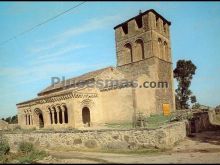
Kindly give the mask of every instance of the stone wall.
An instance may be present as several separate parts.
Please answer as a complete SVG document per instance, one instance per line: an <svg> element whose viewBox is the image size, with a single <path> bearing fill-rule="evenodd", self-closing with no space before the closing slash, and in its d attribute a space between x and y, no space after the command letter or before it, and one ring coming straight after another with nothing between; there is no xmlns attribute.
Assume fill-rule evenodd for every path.
<svg viewBox="0 0 220 165"><path fill-rule="evenodd" d="M102 149L128 149L151 148L169 148L179 141L186 137L186 127L185 122L176 122L164 126L158 129L150 130L145 129L115 130L107 130L85 131L63 132L40 132L18 133L4 133L3 135L8 141L10 145L12 151L16 151L19 143L22 141L30 142L42 149L60 149L58 150L67 149Z"/></svg>
<svg viewBox="0 0 220 165"><path fill-rule="evenodd" d="M193 110L193 115L192 119L189 120L190 130L189 132L192 133L196 133L204 131L219 130L220 130L220 125L217 125L212 122L213 120L211 114L210 116L211 110L203 110L197 109L199 110Z"/></svg>

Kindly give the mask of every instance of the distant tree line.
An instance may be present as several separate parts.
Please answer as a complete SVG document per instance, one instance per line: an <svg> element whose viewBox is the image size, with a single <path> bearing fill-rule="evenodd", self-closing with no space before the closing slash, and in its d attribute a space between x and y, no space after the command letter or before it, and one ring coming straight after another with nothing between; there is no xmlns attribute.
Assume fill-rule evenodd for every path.
<svg viewBox="0 0 220 165"><path fill-rule="evenodd" d="M17 124L18 122L18 120L17 115L13 115L15 116L4 118L0 119L7 122L10 124Z"/></svg>

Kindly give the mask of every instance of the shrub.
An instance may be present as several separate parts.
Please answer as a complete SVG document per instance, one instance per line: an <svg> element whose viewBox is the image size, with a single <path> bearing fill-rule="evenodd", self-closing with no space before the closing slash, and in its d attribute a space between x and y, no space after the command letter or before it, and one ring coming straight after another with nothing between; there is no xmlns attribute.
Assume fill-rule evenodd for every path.
<svg viewBox="0 0 220 165"><path fill-rule="evenodd" d="M28 164L32 163L36 163L37 160L41 160L42 159L46 156L47 156L46 152L45 151L41 151L35 150L36 151L31 151L30 153L23 157L19 158L19 162L22 164L28 163Z"/></svg>
<svg viewBox="0 0 220 165"><path fill-rule="evenodd" d="M1 137L0 138L0 156L2 156L9 153L10 149L10 147L7 141L5 140Z"/></svg>
<svg viewBox="0 0 220 165"><path fill-rule="evenodd" d="M34 151L34 147L32 143L28 142L21 142L19 145L19 151L26 154L31 152Z"/></svg>

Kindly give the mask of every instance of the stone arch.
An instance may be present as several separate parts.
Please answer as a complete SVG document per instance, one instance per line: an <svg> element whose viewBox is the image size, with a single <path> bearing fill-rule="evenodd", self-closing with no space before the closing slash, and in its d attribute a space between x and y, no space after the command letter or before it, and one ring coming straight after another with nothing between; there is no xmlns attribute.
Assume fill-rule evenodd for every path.
<svg viewBox="0 0 220 165"><path fill-rule="evenodd" d="M94 106L94 102L90 99L86 99L82 101L81 104L82 109L84 107L88 107L90 109Z"/></svg>
<svg viewBox="0 0 220 165"><path fill-rule="evenodd" d="M42 110L38 108L37 108L34 110L35 114L39 117L37 118L38 120L38 124L39 128L43 128L44 126L44 118Z"/></svg>
<svg viewBox="0 0 220 165"><path fill-rule="evenodd" d="M139 61L144 59L144 43L142 39L137 39L135 42L134 54L133 61L134 62Z"/></svg>
<svg viewBox="0 0 220 165"><path fill-rule="evenodd" d="M124 50L123 49L124 59L124 64L127 64L133 62L132 47L130 43L126 43L123 48Z"/></svg>

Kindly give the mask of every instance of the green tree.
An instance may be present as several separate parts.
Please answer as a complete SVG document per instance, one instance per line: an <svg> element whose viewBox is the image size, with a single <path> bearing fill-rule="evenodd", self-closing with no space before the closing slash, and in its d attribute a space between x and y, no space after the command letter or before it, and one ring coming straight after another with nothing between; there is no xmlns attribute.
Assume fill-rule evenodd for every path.
<svg viewBox="0 0 220 165"><path fill-rule="evenodd" d="M15 116L12 116L10 124L14 124L18 123L17 115L13 115Z"/></svg>
<svg viewBox="0 0 220 165"><path fill-rule="evenodd" d="M191 60L179 60L178 59L176 68L174 70L174 79L175 77L178 83L178 87L175 91L176 93L176 101L179 101L180 107L177 108L184 109L188 109L189 107L189 102L188 104L189 99L191 99L191 103L195 103L193 102L197 100L196 99L192 94L191 90L189 88L191 84L191 79L192 81L193 75L194 75L197 68L196 67L192 62Z"/></svg>
<svg viewBox="0 0 220 165"><path fill-rule="evenodd" d="M8 117L4 120L9 123L11 122L11 117Z"/></svg>

